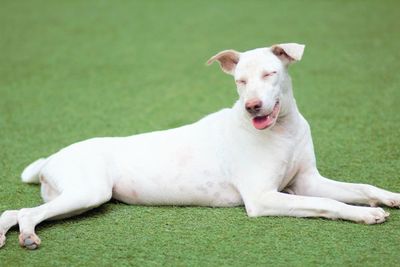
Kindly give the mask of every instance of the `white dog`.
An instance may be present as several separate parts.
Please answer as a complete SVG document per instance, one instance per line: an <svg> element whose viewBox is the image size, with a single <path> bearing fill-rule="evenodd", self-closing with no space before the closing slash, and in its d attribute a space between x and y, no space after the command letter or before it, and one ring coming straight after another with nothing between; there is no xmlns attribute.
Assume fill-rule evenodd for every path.
<svg viewBox="0 0 400 267"><path fill-rule="evenodd" d="M20 224L20 245L29 249L36 249L41 242L34 230L36 225L45 220L69 217L82 213L106 202L113 198L126 203L138 205L192 205L222 207L244 205L248 216L277 216L320 217L349 220L369 224L382 223L390 215L376 205L400 206L400 194L387 191L369 185L338 182L322 177L317 169L309 125L298 110L292 91L292 85L287 69L288 65L301 59L305 45L287 43L240 53L231 49L221 52L211 58L208 63L219 62L223 71L234 76L239 98L232 108L225 109L207 116L196 123L174 129L118 138L96 138L73 144L46 158L35 161L22 172L22 181L29 183L41 182L41 194L46 204L37 207L5 211L0 218L0 246L4 246L6 233L13 225ZM368 205L372 207L348 205L344 203Z"/></svg>

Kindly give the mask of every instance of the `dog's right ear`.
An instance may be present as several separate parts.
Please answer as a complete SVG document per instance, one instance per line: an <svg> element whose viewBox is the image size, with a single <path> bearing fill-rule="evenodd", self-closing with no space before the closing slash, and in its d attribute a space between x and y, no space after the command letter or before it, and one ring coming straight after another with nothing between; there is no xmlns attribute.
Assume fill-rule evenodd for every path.
<svg viewBox="0 0 400 267"><path fill-rule="evenodd" d="M234 50L226 50L221 52L220 52L209 59L207 62L208 65L212 64L214 61L218 61L220 65L222 70L226 73L233 75L237 64L238 64L240 56L240 53Z"/></svg>

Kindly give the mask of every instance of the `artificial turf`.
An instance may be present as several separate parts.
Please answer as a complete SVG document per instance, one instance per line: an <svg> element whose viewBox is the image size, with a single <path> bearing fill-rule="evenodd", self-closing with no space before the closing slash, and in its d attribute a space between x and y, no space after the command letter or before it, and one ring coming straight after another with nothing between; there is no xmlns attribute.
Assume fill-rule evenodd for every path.
<svg viewBox="0 0 400 267"><path fill-rule="evenodd" d="M11 1L1 0L0 8L0 210L35 206L41 202L38 186L22 184L19 178L21 170L36 158L46 156L71 143L94 136L123 136L143 132L174 127L195 121L207 114L232 104L237 98L232 78L223 74L216 65L206 69L204 64L209 57L221 50L230 48L245 50L281 42L296 41L307 45L303 60L291 68L296 98L300 109L311 124L319 168L322 174L343 181L369 183L400 192L400 167L400 74L400 42L398 12L400 5L398 1L172 1ZM37 233L42 239L42 247L34 252L21 249L17 242L17 227L9 232L7 243L0 251L0 266L112 266L125 265L148 266L242 266L291 265L398 266L400 261L400 210L390 209L391 218L382 225L368 226L342 221L274 217L248 218L242 208L156 207L129 206L121 203L111 202L81 216L56 222L44 223L37 227Z"/></svg>

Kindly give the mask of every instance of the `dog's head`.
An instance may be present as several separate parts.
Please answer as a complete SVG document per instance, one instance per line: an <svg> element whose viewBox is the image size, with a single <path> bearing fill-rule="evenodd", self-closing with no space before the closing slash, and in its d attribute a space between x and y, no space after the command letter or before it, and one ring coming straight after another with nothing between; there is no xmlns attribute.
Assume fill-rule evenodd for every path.
<svg viewBox="0 0 400 267"><path fill-rule="evenodd" d="M301 59L305 46L300 44L292 43L274 45L267 48L260 48L244 52L238 52L234 50L226 50L219 53L208 60L208 64L218 61L223 71L234 76L243 111L252 121L254 127L260 130L269 128L273 126L281 112L286 97L291 97L287 95L290 81L287 70L288 65Z"/></svg>

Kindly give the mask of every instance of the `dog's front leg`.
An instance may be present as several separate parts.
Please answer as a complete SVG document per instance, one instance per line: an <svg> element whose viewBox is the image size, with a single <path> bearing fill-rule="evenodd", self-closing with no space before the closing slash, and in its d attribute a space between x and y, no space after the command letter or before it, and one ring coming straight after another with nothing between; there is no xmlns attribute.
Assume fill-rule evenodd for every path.
<svg viewBox="0 0 400 267"><path fill-rule="evenodd" d="M389 214L380 208L363 207L353 206L331 199L326 198L314 197L300 196L282 193L275 191L271 191L258 194L253 194L249 192L242 195L248 215L252 217L263 216L283 216L306 217L322 217L330 219L341 219L370 224L382 223Z"/></svg>
<svg viewBox="0 0 400 267"><path fill-rule="evenodd" d="M400 207L400 194L391 192L368 184L360 184L335 181L324 177L319 174L317 170L314 171L298 175L291 189L295 194L299 195L320 197L331 198L343 202L351 204L361 204L373 206L384 205L391 207Z"/></svg>

